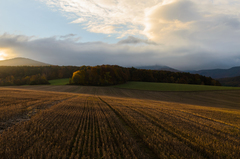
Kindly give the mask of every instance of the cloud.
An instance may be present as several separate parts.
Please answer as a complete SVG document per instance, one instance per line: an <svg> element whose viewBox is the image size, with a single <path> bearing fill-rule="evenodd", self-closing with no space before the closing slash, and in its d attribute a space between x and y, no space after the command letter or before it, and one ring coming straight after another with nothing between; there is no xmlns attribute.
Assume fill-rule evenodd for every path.
<svg viewBox="0 0 240 159"><path fill-rule="evenodd" d="M151 7L162 1L154 0L121 0L83 0L79 1L73 0L38 0L47 4L51 8L55 11L57 10L62 12L67 18L72 19L72 23L81 23L84 28L91 32L97 33L112 34L116 34L121 37L123 35L128 35L141 34L142 30L138 28L144 26L144 16L146 8Z"/></svg>
<svg viewBox="0 0 240 159"><path fill-rule="evenodd" d="M111 44L100 42L81 43L76 35L71 34L46 38L31 37L22 35L6 34L0 35L0 49L5 51L14 53L18 56L22 56L41 60L44 62L62 65L82 65L117 64L126 66L149 65L153 65L157 64L166 65L180 69L195 69L225 67L240 65L240 47L239 43L240 35L240 0L219 0L215 1L203 0L199 1L193 0L98 0L38 0L45 3L55 11L59 11L70 20L70 25L77 25L90 32L107 34L112 38L117 37L121 40L115 44ZM141 39L136 37L143 37Z"/></svg>
<svg viewBox="0 0 240 159"><path fill-rule="evenodd" d="M115 28L114 26L110 25L96 25L93 23L89 23L88 27L87 28L88 31L96 33L100 33L109 34L116 33Z"/></svg>
<svg viewBox="0 0 240 159"><path fill-rule="evenodd" d="M69 35L59 36L60 41L61 40L66 40L76 42L80 40L82 38L80 37L75 37L78 35L74 34L67 34Z"/></svg>
<svg viewBox="0 0 240 159"><path fill-rule="evenodd" d="M201 52L201 50L206 50L205 52L215 53L215 56L220 56L220 54L227 54L234 51L238 53L239 46L238 48L237 44L240 38L240 29L239 25L240 19L240 11L235 8L240 6L240 1L231 0L227 1L228 0L216 1L212 2L205 0L200 1L186 0L176 0L165 4L161 3L153 7L148 9L146 13L146 20L144 34L151 40L160 43L164 45L169 46L180 49L189 48L193 49L192 54L196 51Z"/></svg>
<svg viewBox="0 0 240 159"><path fill-rule="evenodd" d="M52 64L63 65L88 65L115 64L123 66L132 66L155 65L157 64L170 66L180 70L191 69L206 69L219 67L223 68L240 65L240 58L239 54L240 46L236 46L234 50L229 50L228 54L224 54L224 51L214 50L209 51L208 49L202 48L186 47L174 48L170 46L158 45L122 45L128 43L132 44L131 39L137 43L142 41L142 39L131 37L126 39L121 43L111 44L100 42L92 42L84 43L68 40L62 40L57 37L41 38L34 38L22 35L6 34L0 35L0 52L2 49L9 50L17 57L25 57L33 59ZM4 53L10 53L9 51Z"/></svg>
<svg viewBox="0 0 240 159"><path fill-rule="evenodd" d="M38 0L45 3L54 10L60 11L68 18L72 20L72 23L81 23L82 28L94 33L113 34L117 37L120 38L137 35L146 36L150 41L177 48L192 45L191 47L200 47L212 49L217 45L222 45L222 43L234 43L239 39L240 13L240 1L236 0L221 0L215 1L203 0L199 1L193 0L133 0L83 0L79 1L73 0ZM225 44L226 48L230 48Z"/></svg>
<svg viewBox="0 0 240 159"><path fill-rule="evenodd" d="M76 34L67 34L69 35L60 36L60 38L66 39L69 38L76 36Z"/></svg>
<svg viewBox="0 0 240 159"><path fill-rule="evenodd" d="M119 41L118 44L143 44L141 43L145 44L156 45L156 43L151 41L138 38L131 36L130 36L127 38Z"/></svg>
<svg viewBox="0 0 240 159"><path fill-rule="evenodd" d="M171 3L168 3L164 5L161 3L160 3L152 8L149 12L151 12L147 14L151 14L151 18L158 20L167 21L165 22L173 21L177 20L183 22L187 22L195 20L199 18L200 16L198 12L196 11L196 7L194 3L190 1L186 0L178 0L180 1L175 1Z"/></svg>
<svg viewBox="0 0 240 159"><path fill-rule="evenodd" d="M79 18L75 20L70 23L81 23L85 21L85 19L83 18Z"/></svg>

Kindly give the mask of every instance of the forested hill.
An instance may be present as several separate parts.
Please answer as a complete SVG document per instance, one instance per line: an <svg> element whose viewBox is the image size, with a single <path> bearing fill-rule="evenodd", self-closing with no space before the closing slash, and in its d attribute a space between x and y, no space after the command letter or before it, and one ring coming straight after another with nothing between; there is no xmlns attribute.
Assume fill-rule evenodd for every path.
<svg viewBox="0 0 240 159"><path fill-rule="evenodd" d="M111 85L123 83L130 81L156 82L173 83L193 84L206 85L221 85L218 81L214 80L211 78L195 74L186 73L178 72L162 71L152 70L148 70L132 68L126 68L114 65L103 65L94 67L88 66L84 66L80 67L74 66L37 66L39 67L31 66L20 66L16 67L4 66L0 66L0 85L14 85L37 84L48 84L48 80L66 78L70 78L72 83L72 84L93 85Z"/></svg>
<svg viewBox="0 0 240 159"><path fill-rule="evenodd" d="M188 84L211 85L221 85L218 81L211 78L212 77L207 77L196 74L194 74L179 72L162 71L156 70L150 70L131 68L126 68L114 65L103 65L101 66L97 66L93 67L87 66L82 66L78 71L74 72L72 78L72 83L74 84L87 85L112 85L124 83L128 81L134 81L153 82L176 83Z"/></svg>
<svg viewBox="0 0 240 159"><path fill-rule="evenodd" d="M193 71L189 73L191 73L203 75L209 77L211 77L215 79L226 78L240 76L240 66L238 67L233 67L229 69L219 69L205 70Z"/></svg>
<svg viewBox="0 0 240 159"><path fill-rule="evenodd" d="M240 76L236 76L238 77L225 78L219 79L219 81L222 85L227 86L229 86L240 87Z"/></svg>

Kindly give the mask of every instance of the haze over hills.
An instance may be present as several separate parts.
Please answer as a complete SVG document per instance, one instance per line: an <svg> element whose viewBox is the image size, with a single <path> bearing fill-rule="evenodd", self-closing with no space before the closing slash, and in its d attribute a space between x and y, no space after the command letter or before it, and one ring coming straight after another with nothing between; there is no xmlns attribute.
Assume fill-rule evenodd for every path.
<svg viewBox="0 0 240 159"><path fill-rule="evenodd" d="M153 70L161 70L165 71L178 72L182 72L180 71L175 69L167 66L158 65L155 65L151 66L139 66L134 68L140 69Z"/></svg>
<svg viewBox="0 0 240 159"><path fill-rule="evenodd" d="M203 75L209 77L211 77L215 79L226 78L240 76L240 66L236 67L233 67L229 69L218 69L204 70L194 71L190 71L190 73Z"/></svg>
<svg viewBox="0 0 240 159"><path fill-rule="evenodd" d="M45 63L30 59L21 57L18 57L16 58L5 60L0 61L0 66L49 66L50 64Z"/></svg>

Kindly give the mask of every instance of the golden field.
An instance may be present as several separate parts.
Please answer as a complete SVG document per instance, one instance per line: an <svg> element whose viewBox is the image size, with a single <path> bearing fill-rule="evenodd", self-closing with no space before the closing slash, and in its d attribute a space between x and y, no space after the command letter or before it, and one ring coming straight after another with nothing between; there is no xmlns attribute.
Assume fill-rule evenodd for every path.
<svg viewBox="0 0 240 159"><path fill-rule="evenodd" d="M240 91L214 91L192 92L166 92L144 91L121 89L109 87L99 87L57 86L25 86L21 87L1 87L0 92L0 156L4 158L97 158L240 158Z"/></svg>

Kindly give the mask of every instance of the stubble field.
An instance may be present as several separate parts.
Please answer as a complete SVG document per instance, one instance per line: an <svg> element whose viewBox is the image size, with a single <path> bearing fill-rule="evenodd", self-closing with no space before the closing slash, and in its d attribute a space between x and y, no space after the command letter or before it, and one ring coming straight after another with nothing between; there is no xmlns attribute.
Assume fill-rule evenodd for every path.
<svg viewBox="0 0 240 159"><path fill-rule="evenodd" d="M162 92L130 90L107 87L88 87L66 86L25 86L23 87L9 88L5 87L0 89L0 144L0 156L4 158L119 158L240 158L240 91L217 91L195 92Z"/></svg>

